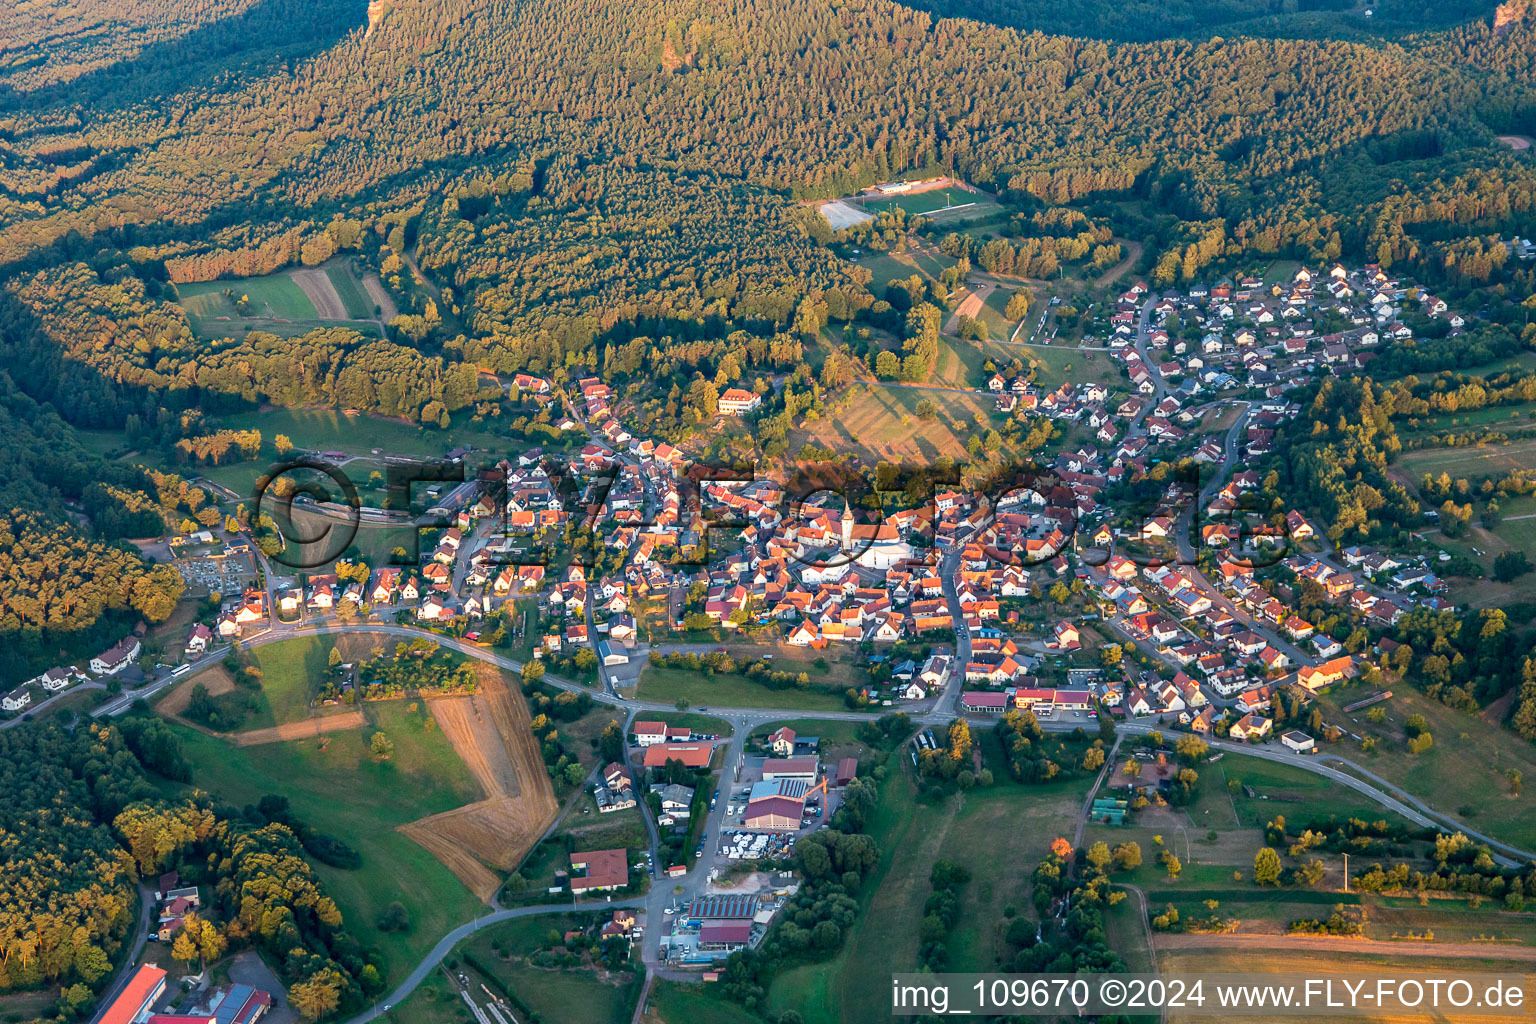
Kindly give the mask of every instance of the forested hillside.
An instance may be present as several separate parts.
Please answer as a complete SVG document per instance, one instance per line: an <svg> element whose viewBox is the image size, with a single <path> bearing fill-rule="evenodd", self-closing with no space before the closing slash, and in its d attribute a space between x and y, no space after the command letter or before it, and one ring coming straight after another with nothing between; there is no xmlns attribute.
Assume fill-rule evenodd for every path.
<svg viewBox="0 0 1536 1024"><path fill-rule="evenodd" d="M1026 30L1131 41L1188 36L1245 34L1334 38L1367 37L1374 34L1395 35L1458 24L1473 18L1488 18L1497 0L1453 0L1444 3L1427 0L1382 0L1365 6L1352 0L1128 0L1124 2L1074 2L1070 0L916 0L912 5L947 17L967 17Z"/></svg>
<svg viewBox="0 0 1536 1024"><path fill-rule="evenodd" d="M958 174L1027 213L1105 198L1138 207L1147 277L1158 286L1196 279L1247 254L1320 260L1350 255L1401 268L1438 287L1518 284L1494 238L1527 228L1536 205L1536 163L1496 140L1495 133L1536 133L1536 33L1517 2L1497 30L1481 5L1387 1L1380 22L1421 33L1303 32L1316 38L1118 39L1200 34L1226 21L1338 15L1325 4L1059 3L983 2L970 20L880 0L399 0L369 11L360 0L173 3L102 0L89 6L37 3L5 13L0 90L0 351L15 386L0 405L36 404L28 431L57 440L67 464L88 464L61 422L171 444L253 404L342 406L432 424L503 411L475 368L605 377L643 428L669 438L712 414L721 383L789 378L769 400L757 442L782 452L789 425L850 373L840 357L810 379L801 347L831 321L861 320L901 339L906 380L930 364L922 295L897 296L834 253L830 226L796 200L837 195L897 175ZM175 286L320 264L337 255L377 272L402 304L382 339L336 326L289 338L256 330L228 339L194 331ZM102 486L7 451L0 481L13 502L58 517L69 498L95 518L70 524L84 546L126 535L169 507L159 482L111 477ZM509 428L523 437L549 427L514 412Z"/></svg>

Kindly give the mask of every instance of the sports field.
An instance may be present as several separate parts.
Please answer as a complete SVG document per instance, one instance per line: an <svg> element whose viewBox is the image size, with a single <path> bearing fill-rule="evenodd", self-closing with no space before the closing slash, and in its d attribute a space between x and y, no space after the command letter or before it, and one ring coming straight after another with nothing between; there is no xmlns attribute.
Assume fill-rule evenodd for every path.
<svg viewBox="0 0 1536 1024"><path fill-rule="evenodd" d="M864 209L871 213L877 213L884 209L900 208L910 216L938 216L944 219L970 219L989 216L999 211L1001 206L991 197L953 186L920 192L906 193L885 197L866 195L856 197L857 202L849 204Z"/></svg>

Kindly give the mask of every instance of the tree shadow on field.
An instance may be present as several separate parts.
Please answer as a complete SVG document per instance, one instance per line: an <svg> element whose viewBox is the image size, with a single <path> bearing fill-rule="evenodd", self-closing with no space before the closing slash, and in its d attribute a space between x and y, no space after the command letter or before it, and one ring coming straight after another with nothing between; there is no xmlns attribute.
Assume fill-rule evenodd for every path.
<svg viewBox="0 0 1536 1024"><path fill-rule="evenodd" d="M110 111L185 91L214 87L225 93L272 70L315 55L366 23L365 4L359 0L263 0L238 15L202 25L180 37L153 43L136 54L70 80L23 91L0 85L0 111L43 113L58 108Z"/></svg>

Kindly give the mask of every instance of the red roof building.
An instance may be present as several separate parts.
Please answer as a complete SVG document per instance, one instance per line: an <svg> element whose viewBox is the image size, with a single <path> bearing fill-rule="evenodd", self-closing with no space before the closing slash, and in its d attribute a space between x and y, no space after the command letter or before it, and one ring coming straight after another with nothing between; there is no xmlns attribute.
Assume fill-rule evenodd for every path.
<svg viewBox="0 0 1536 1024"><path fill-rule="evenodd" d="M702 743L658 743L650 745L645 748L644 766L648 768L660 767L670 760L675 760L690 768L699 768L708 766L712 753L713 743Z"/></svg>
<svg viewBox="0 0 1536 1024"><path fill-rule="evenodd" d="M627 852L621 848L581 853L570 854L571 868L584 874L571 876L570 887L572 892L578 894L589 891L597 891L621 888L629 882Z"/></svg>
<svg viewBox="0 0 1536 1024"><path fill-rule="evenodd" d="M143 964L129 979L120 995L106 1008L98 1024L140 1024L147 1016L153 1004L164 991L167 973L153 964Z"/></svg>

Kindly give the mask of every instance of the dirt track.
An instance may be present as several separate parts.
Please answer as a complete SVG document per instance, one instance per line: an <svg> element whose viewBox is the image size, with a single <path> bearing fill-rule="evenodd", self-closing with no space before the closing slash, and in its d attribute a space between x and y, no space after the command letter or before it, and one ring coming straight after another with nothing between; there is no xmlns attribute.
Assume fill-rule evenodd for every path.
<svg viewBox="0 0 1536 1024"><path fill-rule="evenodd" d="M480 691L473 697L451 697L428 702L442 731L481 786L485 797L477 802L400 826L399 830L433 854L481 899L489 903L500 884L499 872L512 872L558 811L539 745L532 734L529 715L521 695L511 690L494 667L479 664Z"/></svg>
<svg viewBox="0 0 1536 1024"><path fill-rule="evenodd" d="M329 733L360 729L366 721L361 711L353 710L344 713L310 718L273 727L232 734L220 734L238 746L243 747L290 740L309 738Z"/></svg>
<svg viewBox="0 0 1536 1024"><path fill-rule="evenodd" d="M292 270L289 276L304 292L314 306L318 317L322 319L345 320L348 316L345 306L325 271L317 268Z"/></svg>
<svg viewBox="0 0 1536 1024"><path fill-rule="evenodd" d="M1342 951L1364 955L1396 956L1412 958L1471 958L1485 960L1536 961L1536 947L1502 943L1448 943L1413 941L1377 941L1324 936L1290 935L1236 935L1158 934L1154 940L1157 950L1249 948L1268 952L1277 950Z"/></svg>

